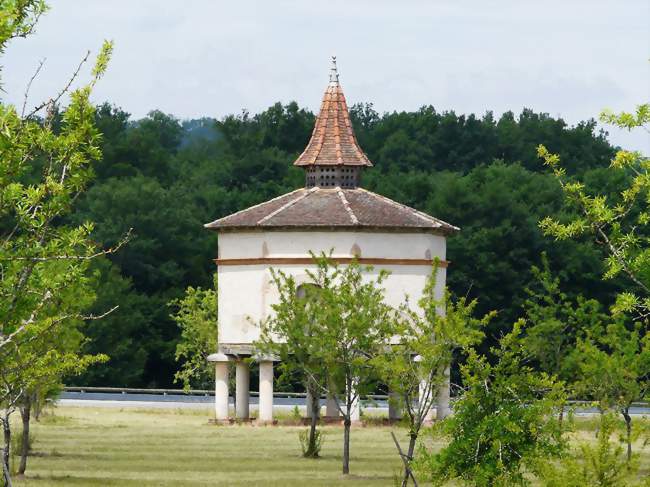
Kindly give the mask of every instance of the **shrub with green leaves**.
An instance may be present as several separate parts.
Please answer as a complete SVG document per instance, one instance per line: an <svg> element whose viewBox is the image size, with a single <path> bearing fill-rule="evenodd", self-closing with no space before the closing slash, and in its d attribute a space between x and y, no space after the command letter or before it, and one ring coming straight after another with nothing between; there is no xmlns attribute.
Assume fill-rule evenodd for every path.
<svg viewBox="0 0 650 487"><path fill-rule="evenodd" d="M539 465L539 471L541 482L544 487L630 487L641 485L636 478L638 467L637 456L628 462L622 445L611 438L616 432L616 422L614 414L601 414L598 435L598 440L596 446L586 442L581 443L576 451L570 453L557 464L549 463Z"/></svg>
<svg viewBox="0 0 650 487"><path fill-rule="evenodd" d="M322 447L323 431L321 430L316 430L313 435L313 440L310 439L311 435L310 428L305 430L301 430L298 434L302 452L303 457L310 458L318 458Z"/></svg>
<svg viewBox="0 0 650 487"><path fill-rule="evenodd" d="M207 361L207 356L217 351L217 321L218 317L217 278L215 274L213 289L208 289L188 287L181 299L174 300L169 304L176 310L171 316L181 330L181 338L176 348L175 359L182 364L174 376L175 381L183 384L184 389L189 390L192 385L202 388L210 388L214 372L212 366Z"/></svg>
<svg viewBox="0 0 650 487"><path fill-rule="evenodd" d="M433 434L446 439L449 443L438 452L423 449L415 466L420 474L429 478L434 485L443 485L450 481L459 481L467 485L486 487L521 485L529 484L523 472L535 467L540 460L558 457L565 447L556 414L565 401L565 393L563 385L547 374L535 371L524 363L519 344L522 322L517 322L512 333L502 338L498 349L492 349L497 359L493 365L485 358L472 351L468 356L468 361L461 369L466 390L454 406L454 415L447 418L433 429Z"/></svg>

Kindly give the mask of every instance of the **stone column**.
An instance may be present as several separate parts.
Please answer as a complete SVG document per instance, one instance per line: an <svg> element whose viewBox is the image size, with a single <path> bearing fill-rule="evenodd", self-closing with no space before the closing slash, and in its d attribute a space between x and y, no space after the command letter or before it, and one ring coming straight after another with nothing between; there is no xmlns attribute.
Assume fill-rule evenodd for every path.
<svg viewBox="0 0 650 487"><path fill-rule="evenodd" d="M425 394L427 393L427 379L422 379L419 385L419 398L420 403L426 400ZM424 422L429 423L433 421L433 406L429 410L424 413ZM413 358L414 362L419 362L422 360L419 355ZM430 396L435 391L429 391ZM429 396L429 402L431 399Z"/></svg>
<svg viewBox="0 0 650 487"><path fill-rule="evenodd" d="M236 363L236 385L235 400L236 418L239 420L249 420L249 393L250 389L249 385L250 381L250 372L249 363L244 360L238 360Z"/></svg>
<svg viewBox="0 0 650 487"><path fill-rule="evenodd" d="M396 392L389 391L388 396L388 412L389 420L396 421L402 418L401 406L399 403L399 396Z"/></svg>
<svg viewBox="0 0 650 487"><path fill-rule="evenodd" d="M224 353L216 353L208 356L207 361L215 363L215 422L227 422L229 419L229 405L228 370L228 363L230 359Z"/></svg>
<svg viewBox="0 0 650 487"><path fill-rule="evenodd" d="M336 401L333 396L328 394L326 398L326 411L325 416L328 418L335 418L340 416L340 412L337 406Z"/></svg>
<svg viewBox="0 0 650 487"><path fill-rule="evenodd" d="M419 400L424 402L426 392L427 384L427 380L420 381L419 392ZM433 416L434 409L432 405L424 414L424 423L431 423L434 418L434 414ZM435 391L429 391L429 394L432 395Z"/></svg>
<svg viewBox="0 0 650 487"><path fill-rule="evenodd" d="M306 408L306 413L305 417L309 419L311 419L312 415L312 406L313 402L317 402L318 406L319 404L318 411L318 416L320 416L320 397L316 396L315 398L309 391L307 391L306 396L306 400L305 404Z"/></svg>
<svg viewBox="0 0 650 487"><path fill-rule="evenodd" d="M307 389L306 393L305 402L305 417L309 419L310 419L312 415L311 412L311 405L313 401L313 397Z"/></svg>
<svg viewBox="0 0 650 487"><path fill-rule="evenodd" d="M440 387L437 392L437 404L436 419L441 420L445 418L451 414L450 403L450 370L448 367L445 371L443 383Z"/></svg>
<svg viewBox="0 0 650 487"><path fill-rule="evenodd" d="M268 423L273 421L273 361L266 359L264 359L259 361L259 408L258 421L262 423Z"/></svg>
<svg viewBox="0 0 650 487"><path fill-rule="evenodd" d="M353 423L360 422L360 399L358 395L353 401L351 405L350 418ZM356 392L355 388L356 384L354 381L352 387L353 388L352 392L353 396Z"/></svg>

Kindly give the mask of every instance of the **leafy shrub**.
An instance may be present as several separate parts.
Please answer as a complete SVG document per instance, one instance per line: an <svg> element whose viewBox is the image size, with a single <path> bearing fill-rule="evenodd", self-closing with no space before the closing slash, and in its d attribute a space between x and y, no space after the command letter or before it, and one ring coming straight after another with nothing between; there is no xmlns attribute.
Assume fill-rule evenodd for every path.
<svg viewBox="0 0 650 487"><path fill-rule="evenodd" d="M628 462L622 444L616 444L611 438L616 431L616 420L613 414L609 413L601 415L598 435L598 440L595 446L585 442L579 445L578 451L562 459L558 465L547 464L540 465L539 472L543 487L630 487L640 485L636 480L636 474L638 469L637 456L633 456L632 460Z"/></svg>
<svg viewBox="0 0 650 487"><path fill-rule="evenodd" d="M315 430L315 445L312 451L309 447L309 437L310 429L300 431L298 434L301 447L303 457L310 458L315 458L319 457L322 445L323 434L321 430Z"/></svg>

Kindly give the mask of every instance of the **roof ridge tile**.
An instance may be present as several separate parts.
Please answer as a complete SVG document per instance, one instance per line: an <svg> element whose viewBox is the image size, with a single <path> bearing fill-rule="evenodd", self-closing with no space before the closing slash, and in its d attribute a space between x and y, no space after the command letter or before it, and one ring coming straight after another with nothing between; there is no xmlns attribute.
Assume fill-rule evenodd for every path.
<svg viewBox="0 0 650 487"><path fill-rule="evenodd" d="M302 194L295 198L291 200L277 209L265 216L257 222L257 225L260 225L267 221L288 208L292 206L299 201L305 198L311 194L319 188L315 187L306 191Z"/></svg>
<svg viewBox="0 0 650 487"><path fill-rule="evenodd" d="M300 188L283 194L266 201L257 204L238 211L215 220L213 222L207 223L203 225L205 228L209 228L214 225L218 225L218 223L225 219L237 216L246 212L250 211L278 200L286 197L294 193L300 192L305 190L305 188Z"/></svg>
<svg viewBox="0 0 650 487"><path fill-rule="evenodd" d="M432 222L440 226L445 226L455 230L460 230L459 228L444 221L429 215L421 211L404 204L395 201L391 199L376 193L370 191L363 188L356 188L374 197L382 200L392 205L393 206L408 210L412 212L422 219L426 221Z"/></svg>
<svg viewBox="0 0 650 487"><path fill-rule="evenodd" d="M359 225L359 221L351 207L350 204L345 196L344 192L342 190L338 185L335 189L336 189L339 197L350 218L351 222L355 225Z"/></svg>

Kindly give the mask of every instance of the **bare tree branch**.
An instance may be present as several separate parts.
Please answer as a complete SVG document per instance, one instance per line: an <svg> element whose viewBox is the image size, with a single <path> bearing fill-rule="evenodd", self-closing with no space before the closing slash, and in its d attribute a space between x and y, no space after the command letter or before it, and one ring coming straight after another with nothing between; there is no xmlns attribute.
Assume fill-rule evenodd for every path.
<svg viewBox="0 0 650 487"><path fill-rule="evenodd" d="M21 111L21 119L24 119L24 116L28 100L31 87L35 79L38 75L44 65L45 59L42 59L39 64L36 70L30 79L26 87L24 95L24 99Z"/></svg>
<svg viewBox="0 0 650 487"><path fill-rule="evenodd" d="M73 74L70 78L67 83L59 92L55 97L51 98L37 106L24 118L28 119L30 118L44 108L49 106L48 112L52 110L52 109L56 104L69 90L72 84L78 76L82 67L87 61L90 55L90 50L88 50L85 55L80 62Z"/></svg>

